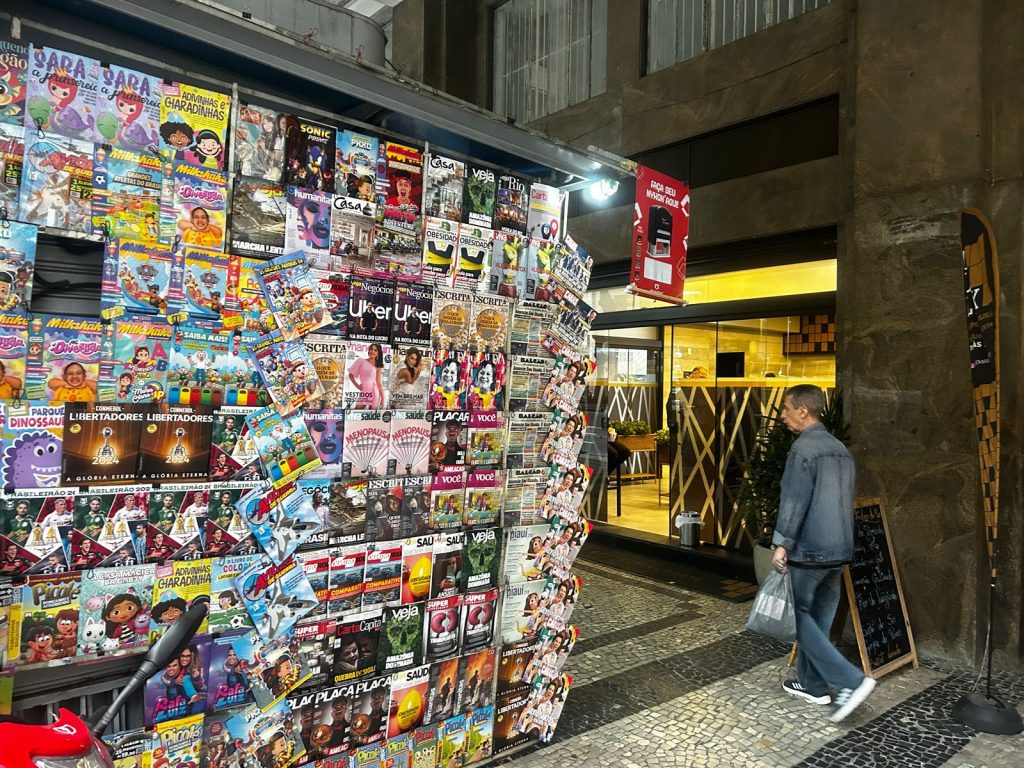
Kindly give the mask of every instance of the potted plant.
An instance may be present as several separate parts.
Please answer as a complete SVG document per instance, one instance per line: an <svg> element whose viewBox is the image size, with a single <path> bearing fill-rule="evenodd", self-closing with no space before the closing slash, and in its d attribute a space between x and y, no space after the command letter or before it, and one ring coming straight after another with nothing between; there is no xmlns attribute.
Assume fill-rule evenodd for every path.
<svg viewBox="0 0 1024 768"><path fill-rule="evenodd" d="M787 457L795 436L782 421L777 408L765 421L757 437L753 451L744 469L743 477L735 491L737 508L743 516L747 530L752 538L755 573L759 584L770 570L772 557L771 542L777 518L781 491L781 480ZM845 444L849 442L849 423L844 421L841 391L836 390L822 413L821 421L828 431Z"/></svg>
<svg viewBox="0 0 1024 768"><path fill-rule="evenodd" d="M660 466L667 466L669 463L669 429L666 427L655 432L653 436L657 452L657 463L660 471Z"/></svg>

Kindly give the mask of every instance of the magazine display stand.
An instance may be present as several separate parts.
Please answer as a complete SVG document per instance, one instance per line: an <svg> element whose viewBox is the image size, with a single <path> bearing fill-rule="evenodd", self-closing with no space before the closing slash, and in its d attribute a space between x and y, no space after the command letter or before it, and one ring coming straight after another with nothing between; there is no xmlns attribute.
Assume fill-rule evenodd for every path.
<svg viewBox="0 0 1024 768"><path fill-rule="evenodd" d="M15 97L0 110L0 148L9 184L0 188L0 399L3 415L0 517L0 649L5 649L0 696L8 706L21 678L45 670L107 664L143 650L198 599L210 599L211 615L192 644L146 686L141 738L122 742L118 759L140 757L219 768L252 764L469 765L552 736L572 681L562 668L579 634L570 620L581 586L571 567L591 528L579 511L592 473L579 459L588 419L578 408L594 363L588 355L594 310L584 301L592 260L564 231L564 192L481 164L265 106L245 99L47 47L4 42ZM32 312L33 260L40 231L102 242L101 314L97 319Z"/></svg>

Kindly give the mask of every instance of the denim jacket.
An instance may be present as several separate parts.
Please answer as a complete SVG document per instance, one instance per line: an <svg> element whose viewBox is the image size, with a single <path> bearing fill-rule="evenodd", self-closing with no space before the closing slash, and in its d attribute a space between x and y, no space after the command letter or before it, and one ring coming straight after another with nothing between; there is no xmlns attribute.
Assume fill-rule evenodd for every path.
<svg viewBox="0 0 1024 768"><path fill-rule="evenodd" d="M821 566L840 565L852 561L854 550L854 521L853 512L855 471L853 459L846 447L828 432L822 424L815 423L805 429L794 442L788 457L781 483L780 507L772 543L786 548L788 560L794 563Z"/></svg>

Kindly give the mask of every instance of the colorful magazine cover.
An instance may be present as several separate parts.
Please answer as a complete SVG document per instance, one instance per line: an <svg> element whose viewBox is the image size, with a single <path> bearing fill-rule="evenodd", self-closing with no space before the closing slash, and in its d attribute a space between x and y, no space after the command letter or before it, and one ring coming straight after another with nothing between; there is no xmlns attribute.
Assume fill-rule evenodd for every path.
<svg viewBox="0 0 1024 768"><path fill-rule="evenodd" d="M81 584L78 647L82 654L114 655L149 645L149 618L155 573L153 565L136 565L131 567L111 568L98 568L82 572Z"/></svg>
<svg viewBox="0 0 1024 768"><path fill-rule="evenodd" d="M279 331L274 331L245 344L246 350L279 414L288 415L304 405L318 401L322 396L323 391L306 347L299 341L286 341Z"/></svg>
<svg viewBox="0 0 1024 768"><path fill-rule="evenodd" d="M343 426L345 413L343 410L333 410L329 409L317 410L307 409L304 413L304 418L318 454L324 467L331 466L339 466L341 462L344 430Z"/></svg>
<svg viewBox="0 0 1024 768"><path fill-rule="evenodd" d="M182 247L182 283L180 301L171 311L180 317L179 322L195 325L201 325L206 322L212 323L212 328L219 329L222 324L222 317L230 284L237 284L239 262L220 252L192 247ZM179 313L185 313L182 318Z"/></svg>
<svg viewBox="0 0 1024 768"><path fill-rule="evenodd" d="M296 624L294 639L298 642L299 653L311 676L303 687L312 688L322 688L332 683L336 652L338 646L337 623L336 619L312 618Z"/></svg>
<svg viewBox="0 0 1024 768"><path fill-rule="evenodd" d="M506 356L501 351L491 352L478 351L472 355L468 383L468 406L473 411L505 411Z"/></svg>
<svg viewBox="0 0 1024 768"><path fill-rule="evenodd" d="M471 316L473 304L473 296L467 292L442 289L435 290L431 321L432 335L432 345L435 350L469 349Z"/></svg>
<svg viewBox="0 0 1024 768"><path fill-rule="evenodd" d="M506 433L506 418L504 412L494 411L472 411L469 419L467 465L476 466L490 466L494 467L503 465Z"/></svg>
<svg viewBox="0 0 1024 768"><path fill-rule="evenodd" d="M178 561L165 563L156 567L151 613L150 643L154 642L198 600L203 601L209 598L211 578L210 560L199 560L193 561ZM208 632L208 620L204 619L197 632L200 637Z"/></svg>
<svg viewBox="0 0 1024 768"><path fill-rule="evenodd" d="M288 131L285 140L285 165L283 183L308 190L317 190L333 193L335 189L336 135L336 128L299 117L297 130Z"/></svg>
<svg viewBox="0 0 1024 768"><path fill-rule="evenodd" d="M484 283L485 268L492 255L494 234L490 229L463 224L459 230L458 252L453 273L453 286L458 289L474 292L482 290Z"/></svg>
<svg viewBox="0 0 1024 768"><path fill-rule="evenodd" d="M388 402L387 386L389 382L387 374L390 370L392 362L391 346L387 343L350 340L346 341L346 351L343 396L343 405L346 409L376 411L385 408Z"/></svg>
<svg viewBox="0 0 1024 768"><path fill-rule="evenodd" d="M404 489L400 478L389 477L385 478L372 478L367 481L366 525L366 541L389 541L400 538L404 538L406 534L403 532L405 517L403 506Z"/></svg>
<svg viewBox="0 0 1024 768"><path fill-rule="evenodd" d="M135 566L144 562L135 546L133 535L144 537L147 524L150 486L111 487L91 486L86 493L77 494L75 504L75 529L72 533L69 559L72 569L109 568Z"/></svg>
<svg viewBox="0 0 1024 768"><path fill-rule="evenodd" d="M431 672L427 700L427 722L434 723L441 721L453 715L457 709L459 674L459 661L456 656L431 665Z"/></svg>
<svg viewBox="0 0 1024 768"><path fill-rule="evenodd" d="M486 706L475 710L467 714L467 728L463 758L463 765L472 765L483 761L489 758L493 751L494 721L494 706Z"/></svg>
<svg viewBox="0 0 1024 768"><path fill-rule="evenodd" d="M465 543L465 535L459 531L445 531L435 535L433 544L430 599L448 597L460 593L463 582L462 573L462 556Z"/></svg>
<svg viewBox="0 0 1024 768"><path fill-rule="evenodd" d="M321 618L327 615L330 588L329 581L331 556L329 548L296 552L295 557L305 572L315 593L318 603L309 615L308 620L313 620Z"/></svg>
<svg viewBox="0 0 1024 768"><path fill-rule="evenodd" d="M353 277L351 281L347 330L347 337L350 341L385 342L390 341L395 284L391 281L371 278Z"/></svg>
<svg viewBox="0 0 1024 768"><path fill-rule="evenodd" d="M582 412L568 412L556 411L540 449L540 457L543 461L567 469L575 467L589 422L588 416Z"/></svg>
<svg viewBox="0 0 1024 768"><path fill-rule="evenodd" d="M501 609L502 613L500 622L502 643L513 643L528 639L535 638L543 623L541 614L542 602L541 595L547 583L545 579L535 579L518 583L512 583L506 586Z"/></svg>
<svg viewBox="0 0 1024 768"><path fill-rule="evenodd" d="M135 482L137 477L138 449L145 414L140 405L105 403L100 404L71 402L65 405L64 420L62 467L62 482L76 486L94 484L119 484Z"/></svg>
<svg viewBox="0 0 1024 768"><path fill-rule="evenodd" d="M404 282L418 282L421 277L421 257L422 245L420 236L390 229L382 225L375 230L373 253L373 275L389 278Z"/></svg>
<svg viewBox="0 0 1024 768"><path fill-rule="evenodd" d="M492 633L487 642L489 647L467 654L460 659L460 684L458 694L460 711L467 714L493 703L493 685L496 668L496 651L493 645L493 614L484 621L492 621ZM471 596L467 594L466 598L468 610Z"/></svg>
<svg viewBox="0 0 1024 768"><path fill-rule="evenodd" d="M159 145L160 106L162 95L162 80L153 76L117 65L109 64L100 70L96 125L97 141L128 151L153 153Z"/></svg>
<svg viewBox="0 0 1024 768"><path fill-rule="evenodd" d="M427 157L424 185L424 215L431 217L457 222L461 221L466 168L465 163L440 155L432 154Z"/></svg>
<svg viewBox="0 0 1024 768"><path fill-rule="evenodd" d="M555 252L558 245L557 241L537 238L530 238L527 253L527 263L526 286L524 294L525 298L538 301L552 301L554 293L554 284L552 280L552 273L555 257Z"/></svg>
<svg viewBox="0 0 1024 768"><path fill-rule="evenodd" d="M403 544L403 561L401 603L406 604L422 601L429 597L434 539L434 535L423 535L412 538L407 538Z"/></svg>
<svg viewBox="0 0 1024 768"><path fill-rule="evenodd" d="M509 468L528 469L540 466L543 462L540 447L547 435L551 422L551 415L550 411L520 412L513 411L509 415L509 425L506 455L506 463Z"/></svg>
<svg viewBox="0 0 1024 768"><path fill-rule="evenodd" d="M235 555L213 559L211 565L209 630L215 634L255 629L234 584L234 580L257 560L259 555ZM210 521L215 515L211 514Z"/></svg>
<svg viewBox="0 0 1024 768"><path fill-rule="evenodd" d="M413 283L397 283L394 292L394 307L391 315L392 323L392 332L391 339L393 344L411 345L421 348L430 348L430 328L433 300L433 291L429 285Z"/></svg>
<svg viewBox="0 0 1024 768"><path fill-rule="evenodd" d="M99 61L54 48L33 46L28 70L25 118L26 129L59 134L65 137L83 140L90 143L98 139L96 128L97 106L101 65Z"/></svg>
<svg viewBox="0 0 1024 768"><path fill-rule="evenodd" d="M316 406L318 410L326 410L341 409L345 407L345 392L347 380L345 374L347 350L347 342L334 336L318 334L309 334L303 340L312 361L317 377L320 381L323 392ZM335 464L338 459L337 455L333 460ZM340 456L340 442L337 447Z"/></svg>
<svg viewBox="0 0 1024 768"><path fill-rule="evenodd" d="M444 411L436 410L431 412L430 472L438 472L443 468L452 467L459 468L466 463L468 440L468 425L470 414L465 411Z"/></svg>
<svg viewBox="0 0 1024 768"><path fill-rule="evenodd" d="M0 312L27 312L30 307L34 273L38 230L35 226L9 221L6 226L0 228Z"/></svg>
<svg viewBox="0 0 1024 768"><path fill-rule="evenodd" d="M333 198L332 206L329 257L325 260L318 260L316 267L327 270L364 275L372 275L372 256L376 211L376 206L374 201L340 195Z"/></svg>
<svg viewBox="0 0 1024 768"><path fill-rule="evenodd" d="M496 231L494 235L492 251L487 267L482 291L488 293L513 299L523 297L526 287L527 251L525 238L522 234Z"/></svg>
<svg viewBox="0 0 1024 768"><path fill-rule="evenodd" d="M326 269L330 262L331 218L332 212L332 197L329 193L303 189L295 186L286 186L287 201L284 252L288 254L300 254L305 263Z"/></svg>
<svg viewBox="0 0 1024 768"><path fill-rule="evenodd" d="M424 660L428 664L458 655L460 651L463 608L463 595L455 594L446 597L428 600L424 604L425 619Z"/></svg>
<svg viewBox="0 0 1024 768"><path fill-rule="evenodd" d="M541 501L549 479L549 469L543 465L538 467L525 469L521 468L506 470L505 508L503 518L503 526L529 526L537 524L547 517L542 512Z"/></svg>
<svg viewBox="0 0 1024 768"><path fill-rule="evenodd" d="M423 253L421 270L422 281L440 287L450 287L458 252L459 226L449 220L426 217L423 238Z"/></svg>
<svg viewBox="0 0 1024 768"><path fill-rule="evenodd" d="M492 226L494 214L497 185L496 173L489 168L472 164L467 164L462 210L462 222L474 226L488 228Z"/></svg>
<svg viewBox="0 0 1024 768"><path fill-rule="evenodd" d="M125 315L167 315L170 305L177 305L180 301L181 268L174 256L168 249L154 243L148 244L140 240L119 239L110 241L105 245L104 267L101 291L101 315L105 320Z"/></svg>
<svg viewBox="0 0 1024 768"><path fill-rule="evenodd" d="M573 412L577 410L583 393L586 388L586 378L596 370L596 363L590 359L574 360L561 355L556 358L541 396L541 401L545 407L566 412Z"/></svg>
<svg viewBox="0 0 1024 768"><path fill-rule="evenodd" d="M140 460L138 474L140 480L159 483L207 480L209 469L209 458L214 414L209 407L162 405L152 407L146 414L140 444Z"/></svg>
<svg viewBox="0 0 1024 768"><path fill-rule="evenodd" d="M266 476L277 489L303 474L315 469L322 464L300 411L283 417L273 408L265 408L247 416L246 421L256 445Z"/></svg>
<svg viewBox="0 0 1024 768"><path fill-rule="evenodd" d="M430 672L429 666L422 666L395 673L391 679L391 693L387 723L387 737L392 739L422 726L425 719Z"/></svg>
<svg viewBox="0 0 1024 768"><path fill-rule="evenodd" d="M174 335L174 344L168 363L167 402L176 405L231 406L255 406L261 402L262 391L254 378L255 374L239 351L237 338L229 331L215 331L177 325Z"/></svg>
<svg viewBox="0 0 1024 768"><path fill-rule="evenodd" d="M339 619L358 613L361 609L365 567L366 548L361 544L354 544L338 548L332 558L330 564L328 590L328 614Z"/></svg>
<svg viewBox="0 0 1024 768"><path fill-rule="evenodd" d="M286 246L286 254L258 266L256 272L279 330L285 340L296 339L331 323L331 315L321 294L318 283L310 273L302 252L290 252Z"/></svg>
<svg viewBox="0 0 1024 768"><path fill-rule="evenodd" d="M285 143L289 125L296 118L271 108L253 104L240 103L233 134L234 146L235 170L240 175L273 183L280 182L284 167Z"/></svg>
<svg viewBox="0 0 1024 768"><path fill-rule="evenodd" d="M414 148L388 141L385 150L387 161L387 183L388 191L379 207L382 223L391 229L411 235L419 234L420 211L423 183L422 179L423 167L423 157L421 152Z"/></svg>
<svg viewBox="0 0 1024 768"><path fill-rule="evenodd" d="M587 520L581 518L571 523L555 516L551 522L551 528L545 541L546 561L544 567L545 575L556 579L563 580L570 577L570 569L578 554L593 528L592 524Z"/></svg>
<svg viewBox="0 0 1024 768"><path fill-rule="evenodd" d="M527 234L527 212L529 205L529 182L522 178L510 175L501 175L498 179L493 224L495 229L515 234Z"/></svg>
<svg viewBox="0 0 1024 768"><path fill-rule="evenodd" d="M545 628L557 632L564 630L568 625L578 598L579 589L581 585L580 579L573 575L564 578L548 577L540 594L541 603L538 629Z"/></svg>
<svg viewBox="0 0 1024 768"><path fill-rule="evenodd" d="M354 478L388 475L388 462L391 427L391 413L386 411L351 411L346 414L344 430L344 440L342 468L342 476Z"/></svg>
<svg viewBox="0 0 1024 768"><path fill-rule="evenodd" d="M12 605L7 651L8 660L19 666L69 662L77 653L80 581L79 573L56 573L30 576L21 590L22 598L21 603Z"/></svg>
<svg viewBox="0 0 1024 768"><path fill-rule="evenodd" d="M0 78L4 82L7 98L6 102L0 109L0 124L24 125L25 103L31 51L30 46L20 41L4 39L0 41L0 59L3 63L0 67Z"/></svg>
<svg viewBox="0 0 1024 768"><path fill-rule="evenodd" d="M383 768L410 768L412 764L412 731L386 739L381 752Z"/></svg>
<svg viewBox="0 0 1024 768"><path fill-rule="evenodd" d="M466 750L467 718L463 713L448 718L438 723L438 765L446 768L460 766L464 763Z"/></svg>
<svg viewBox="0 0 1024 768"><path fill-rule="evenodd" d="M149 521L146 532L144 558L146 562L159 563L171 560L196 561L203 557L202 535L204 531L208 514L209 495L208 484L165 484L150 496Z"/></svg>
<svg viewBox="0 0 1024 768"><path fill-rule="evenodd" d="M226 177L223 172L206 167L196 167L183 162L175 162L170 179L172 188L171 199L163 199L164 209L161 239L167 242L174 242L179 236L181 243L223 252L227 213L227 194Z"/></svg>
<svg viewBox="0 0 1024 768"><path fill-rule="evenodd" d="M433 724L414 730L412 736L412 753L408 768L431 768L436 765L437 743L437 728Z"/></svg>
<svg viewBox="0 0 1024 768"><path fill-rule="evenodd" d="M366 499L366 479L347 480L332 477L329 484L328 519L328 526L331 533L331 543L342 545L353 544L365 541ZM343 473L345 468L343 463Z"/></svg>
<svg viewBox="0 0 1024 768"><path fill-rule="evenodd" d="M466 483L467 490L463 523L466 528L488 527L499 523L503 498L504 474L502 470L486 467L477 467L468 471Z"/></svg>
<svg viewBox="0 0 1024 768"><path fill-rule="evenodd" d="M381 633L378 654L378 673L389 674L413 667L417 667L423 664L423 645L424 603L389 606L384 607L383 629Z"/></svg>
<svg viewBox="0 0 1024 768"><path fill-rule="evenodd" d="M503 580L507 583L519 583L543 578L547 563L547 554L545 550L545 541L550 531L550 523L545 520L530 526L516 526L509 528L505 547Z"/></svg>
<svg viewBox="0 0 1024 768"><path fill-rule="evenodd" d="M242 754L243 764L265 766L303 764L306 749L301 737L299 722L294 716L287 700L283 700L265 712L255 704L239 712L226 722L232 740L243 744Z"/></svg>
<svg viewBox="0 0 1024 768"><path fill-rule="evenodd" d="M60 404L50 405L44 402L33 402L23 400L5 403L5 418L3 424L3 451L0 457L0 479L5 490L17 489L56 487L60 482L63 439L64 407Z"/></svg>
<svg viewBox="0 0 1024 768"><path fill-rule="evenodd" d="M20 125L5 124L2 120L4 108L0 108L0 208L5 208L10 219L19 216L19 198L23 173L25 146L25 128Z"/></svg>
<svg viewBox="0 0 1024 768"><path fill-rule="evenodd" d="M73 532L73 516L74 492L67 489L53 488L44 490L26 490L2 496L3 529L6 533L0 540L4 549L0 561L0 575L15 576L27 573L61 573L68 570L67 547Z"/></svg>
<svg viewBox="0 0 1024 768"><path fill-rule="evenodd" d="M498 574L501 557L502 529L498 528L482 528L466 532L462 560L462 590L466 592L486 591L499 586Z"/></svg>
<svg viewBox="0 0 1024 768"><path fill-rule="evenodd" d="M15 312L11 313L3 312L0 316L0 399L7 401L12 400L20 400L26 393L27 374L26 369L26 360L28 348L28 336L29 316Z"/></svg>
<svg viewBox="0 0 1024 768"><path fill-rule="evenodd" d="M383 608L379 606L360 613L350 614L337 621L337 638L338 642L333 673L336 684L364 677L371 677L376 674L377 668L379 643L383 622Z"/></svg>
<svg viewBox="0 0 1024 768"><path fill-rule="evenodd" d="M580 518L579 511L594 471L586 465L579 464L574 467L566 468L556 466L552 467L542 492L538 494L536 505L540 515L547 519L557 516L569 523L575 522Z"/></svg>
<svg viewBox="0 0 1024 768"><path fill-rule="evenodd" d="M534 676L535 667L532 663L541 644L539 636L535 636L528 639L501 644L498 650L499 664L497 674L496 693L499 698L514 696L520 696L528 692Z"/></svg>
<svg viewBox="0 0 1024 768"><path fill-rule="evenodd" d="M470 354L465 351L445 348L435 352L433 360L433 372L428 403L433 411L463 409L467 407L466 399L470 364Z"/></svg>
<svg viewBox="0 0 1024 768"><path fill-rule="evenodd" d="M236 578L235 585L244 602L253 622L265 642L269 643L280 637L288 635L295 624L311 612L316 604L316 596L302 568L292 557L277 566L264 557Z"/></svg>
<svg viewBox="0 0 1024 768"><path fill-rule="evenodd" d="M550 357L542 356L520 356L514 354L511 359L510 373L508 379L508 399L510 412L539 411L549 406L547 402L545 380L552 372L552 361Z"/></svg>
<svg viewBox="0 0 1024 768"><path fill-rule="evenodd" d="M338 685L333 687L295 692L287 701L292 712L296 715L295 719L301 724L300 732L307 749L305 757L311 761L305 765L323 766L327 768L349 768L349 729L351 721L351 699L349 685Z"/></svg>
<svg viewBox="0 0 1024 768"><path fill-rule="evenodd" d="M318 330L318 335L326 335L338 339L343 339L347 336L350 296L350 284L347 276L342 274L326 272L321 270L311 270L312 274L317 281L322 295L326 303L331 322Z"/></svg>
<svg viewBox="0 0 1024 768"><path fill-rule="evenodd" d="M254 657L260 649L250 642L250 634L256 634L257 642L262 643L257 633L232 633L224 636L215 636L210 645L210 655L207 700L207 710L209 714L254 703L253 687L258 684L262 684L262 679L257 676L253 672L258 663Z"/></svg>
<svg viewBox="0 0 1024 768"><path fill-rule="evenodd" d="M270 181L239 177L235 179L231 207L231 237L228 250L233 254L264 259L277 257L284 253L287 201L284 188Z"/></svg>
<svg viewBox="0 0 1024 768"><path fill-rule="evenodd" d="M160 159L149 152L100 145L96 145L92 173L92 232L108 238L131 238L154 244L159 236L159 224L164 167Z"/></svg>
<svg viewBox="0 0 1024 768"><path fill-rule="evenodd" d="M541 677L550 680L559 675L568 657L579 638L578 628L574 626L568 626L563 631L555 632L547 628L541 630L539 634L540 645L530 665Z"/></svg>
<svg viewBox="0 0 1024 768"><path fill-rule="evenodd" d="M581 359L591 344L590 329L598 313L589 304L581 299L574 305L570 305L563 299L558 306L555 321L542 339L542 347L554 355L561 354L574 359Z"/></svg>
<svg viewBox="0 0 1024 768"><path fill-rule="evenodd" d="M481 294L474 297L472 307L472 315L469 336L470 346L478 351L491 352L507 352L512 309L511 300L504 297Z"/></svg>
<svg viewBox="0 0 1024 768"><path fill-rule="evenodd" d="M104 402L149 403L160 403L166 400L168 363L173 349L173 327L155 316L152 322L119 319L104 326L104 345L99 377L98 400Z"/></svg>
<svg viewBox="0 0 1024 768"><path fill-rule="evenodd" d="M319 512L314 507L314 497L294 483L289 483L268 494L262 489L256 489L238 501L244 516L248 521L254 536L266 554L275 565L279 565L294 554L298 547L306 543L323 525Z"/></svg>
<svg viewBox="0 0 1024 768"><path fill-rule="evenodd" d="M336 143L336 170L338 181L336 187L338 193L364 200L375 200L374 187L377 173L378 139L373 136L361 134L348 130L337 132Z"/></svg>
<svg viewBox="0 0 1024 768"><path fill-rule="evenodd" d="M91 213L93 148L92 142L49 134L43 139L29 129L26 133L24 163L22 170L18 216L25 223L87 234L92 231Z"/></svg>
<svg viewBox="0 0 1024 768"><path fill-rule="evenodd" d="M397 344L392 347L392 365L389 384L390 406L397 410L417 410L429 408L429 393L432 376L433 360L429 346L402 345Z"/></svg>
<svg viewBox="0 0 1024 768"><path fill-rule="evenodd" d="M430 488L431 496L429 513L430 529L438 532L461 528L464 511L465 487L465 473L460 467L446 467L433 475Z"/></svg>
<svg viewBox="0 0 1024 768"><path fill-rule="evenodd" d="M401 603L403 556L403 541L388 541L386 542L369 542L366 548L366 563L363 588L362 605L364 610L377 605L397 605Z"/></svg>
<svg viewBox="0 0 1024 768"><path fill-rule="evenodd" d="M165 81L163 85L160 113L161 150L176 164L183 162L199 167L219 171L226 171L226 138L231 109L231 96L182 83Z"/></svg>
<svg viewBox="0 0 1024 768"><path fill-rule="evenodd" d="M572 676L563 674L550 681L541 678L534 682L524 710L513 727L513 731L522 734L533 740L538 740L542 743L548 743L552 738L573 680Z"/></svg>
<svg viewBox="0 0 1024 768"><path fill-rule="evenodd" d="M513 356L551 357L551 353L542 346L545 335L555 320L557 307L547 302L521 301L516 303L511 326L511 352Z"/></svg>
<svg viewBox="0 0 1024 768"><path fill-rule="evenodd" d="M401 475L420 475L428 473L431 436L431 430L426 411L393 411L390 442L389 467L393 466L395 472Z"/></svg>
<svg viewBox="0 0 1024 768"><path fill-rule="evenodd" d="M209 475L211 481L218 482L259 479L263 476L255 441L244 419L258 409L232 406L223 406L215 411L212 434Z"/></svg>
<svg viewBox="0 0 1024 768"><path fill-rule="evenodd" d="M546 240L557 240L560 235L564 200L566 194L557 188L533 182L530 187L529 202L529 207L527 215L527 232L531 237Z"/></svg>
<svg viewBox="0 0 1024 768"><path fill-rule="evenodd" d="M264 263L264 259L241 257L238 283L233 295L229 295L228 304L224 314L226 327L236 328L249 335L266 335L276 328L276 322L256 274L256 269Z"/></svg>
<svg viewBox="0 0 1024 768"><path fill-rule="evenodd" d="M574 303L585 294L588 287L593 266L593 259L591 255L574 241L570 236L566 236L556 249L554 262L552 268L552 276L555 284L553 295L555 300L567 299L570 303Z"/></svg>
<svg viewBox="0 0 1024 768"><path fill-rule="evenodd" d="M402 477L403 499L403 530L408 532L408 536L425 536L431 532L430 521L430 511L432 475L422 475L418 477Z"/></svg>

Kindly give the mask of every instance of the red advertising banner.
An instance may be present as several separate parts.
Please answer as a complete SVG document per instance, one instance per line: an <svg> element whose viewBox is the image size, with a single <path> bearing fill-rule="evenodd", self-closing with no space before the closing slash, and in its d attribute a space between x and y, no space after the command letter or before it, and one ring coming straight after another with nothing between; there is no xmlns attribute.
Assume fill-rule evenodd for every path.
<svg viewBox="0 0 1024 768"><path fill-rule="evenodd" d="M629 292L680 305L684 304L683 296L690 209L689 189L686 184L639 164L637 168L633 248Z"/></svg>

